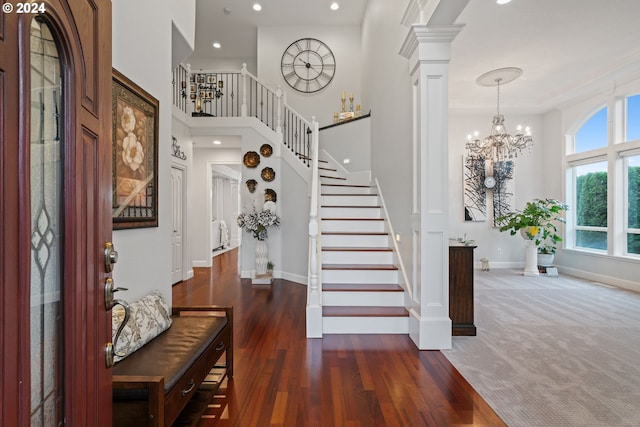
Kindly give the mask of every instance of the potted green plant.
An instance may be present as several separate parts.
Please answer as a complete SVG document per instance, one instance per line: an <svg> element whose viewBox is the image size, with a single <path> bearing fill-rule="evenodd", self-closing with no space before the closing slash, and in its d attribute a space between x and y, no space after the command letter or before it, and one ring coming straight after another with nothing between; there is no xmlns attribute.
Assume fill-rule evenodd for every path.
<svg viewBox="0 0 640 427"><path fill-rule="evenodd" d="M555 199L547 198L545 199L535 199L527 203L521 212L514 212L498 217L497 221L500 226L500 232L509 231L512 236L519 232L526 239L534 241L538 254L546 255L550 255L550 260L539 260L538 265L549 266L553 264L553 256L556 252L557 244L563 240L558 233L557 223L564 223L565 219L562 216L562 212L568 210L568 205Z"/></svg>

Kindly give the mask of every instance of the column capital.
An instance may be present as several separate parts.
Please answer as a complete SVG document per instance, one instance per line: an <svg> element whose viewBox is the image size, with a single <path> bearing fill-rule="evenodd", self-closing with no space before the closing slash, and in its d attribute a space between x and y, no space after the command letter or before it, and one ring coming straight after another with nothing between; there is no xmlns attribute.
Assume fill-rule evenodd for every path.
<svg viewBox="0 0 640 427"><path fill-rule="evenodd" d="M404 42L399 53L406 58L410 60L410 69L414 68L414 63L421 61L448 62L450 59L450 48L452 42L465 25L461 24L436 26L429 26L425 24L413 24L409 30Z"/></svg>

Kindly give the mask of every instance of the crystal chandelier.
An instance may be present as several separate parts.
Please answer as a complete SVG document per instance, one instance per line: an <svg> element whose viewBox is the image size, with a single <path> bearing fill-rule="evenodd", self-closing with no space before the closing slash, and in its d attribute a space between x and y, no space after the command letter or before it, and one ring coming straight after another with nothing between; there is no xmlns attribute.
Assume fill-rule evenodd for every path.
<svg viewBox="0 0 640 427"><path fill-rule="evenodd" d="M486 86L497 86L497 114L493 116L492 125L490 135L482 139L478 138L478 132L467 136L466 148L470 157L475 158L493 161L494 163L515 157L525 149L531 150L533 143L529 126L523 129L521 125L517 127L517 133L513 135L508 133L504 124L504 116L500 114L500 85L508 83L519 77L522 73L521 68L509 67L491 71L482 75L476 80L479 85Z"/></svg>

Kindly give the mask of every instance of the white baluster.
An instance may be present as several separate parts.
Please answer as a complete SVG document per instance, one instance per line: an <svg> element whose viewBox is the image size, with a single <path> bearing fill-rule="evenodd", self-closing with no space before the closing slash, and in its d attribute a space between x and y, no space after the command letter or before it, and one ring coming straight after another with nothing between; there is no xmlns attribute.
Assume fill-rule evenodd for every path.
<svg viewBox="0 0 640 427"><path fill-rule="evenodd" d="M246 80L247 72L246 63L243 63L241 72L242 78L242 96L241 113L241 117L246 117L247 115L246 94Z"/></svg>
<svg viewBox="0 0 640 427"><path fill-rule="evenodd" d="M283 92L280 85L278 85L277 89L275 93L275 94L277 98L277 113L276 132L280 137L281 139L282 135L282 102Z"/></svg>

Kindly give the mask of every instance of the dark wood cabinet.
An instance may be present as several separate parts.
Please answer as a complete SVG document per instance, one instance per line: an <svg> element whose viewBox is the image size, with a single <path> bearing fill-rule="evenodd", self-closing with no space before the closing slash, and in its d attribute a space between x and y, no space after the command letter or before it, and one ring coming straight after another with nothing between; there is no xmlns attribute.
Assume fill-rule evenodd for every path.
<svg viewBox="0 0 640 427"><path fill-rule="evenodd" d="M474 287L473 252L476 246L472 246L451 243L449 247L449 314L452 321L452 336L476 336L476 328L474 324Z"/></svg>

